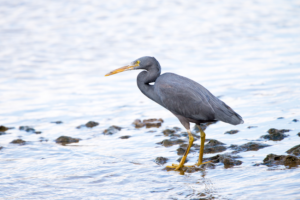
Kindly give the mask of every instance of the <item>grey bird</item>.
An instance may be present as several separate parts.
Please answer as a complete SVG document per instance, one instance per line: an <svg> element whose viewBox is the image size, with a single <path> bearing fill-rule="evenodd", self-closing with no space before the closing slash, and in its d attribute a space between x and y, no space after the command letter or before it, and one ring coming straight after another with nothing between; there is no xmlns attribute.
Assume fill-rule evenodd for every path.
<svg viewBox="0 0 300 200"><path fill-rule="evenodd" d="M167 168L174 168L175 170L179 170L183 167L188 154L194 140L193 136L190 130L190 123L195 123L199 128L201 136L201 144L198 163L197 161L196 165L199 166L208 162L203 163L203 156L205 137L206 136L200 125L201 123L221 121L234 125L242 124L244 122L241 116L238 114L231 108L222 101L209 92L205 87L194 81L185 77L172 73L165 73L161 75L161 67L158 61L154 57L146 56L138 59L132 62L128 65L115 70L105 75L108 76L125 71L132 70L145 70L140 72L137 78L137 84L142 93L174 114L186 129L189 136L189 144L187 149L179 164L172 164L172 166L167 166Z"/></svg>

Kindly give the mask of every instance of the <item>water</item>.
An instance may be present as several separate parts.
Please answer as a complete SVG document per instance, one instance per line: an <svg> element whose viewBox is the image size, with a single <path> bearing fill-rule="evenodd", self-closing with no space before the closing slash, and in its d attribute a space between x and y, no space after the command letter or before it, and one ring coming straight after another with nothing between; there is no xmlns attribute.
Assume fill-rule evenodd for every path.
<svg viewBox="0 0 300 200"><path fill-rule="evenodd" d="M300 168L256 166L270 153L280 154L299 143L300 124L291 121L300 118L300 81L300 1L232 1L114 1L48 1L20 0L8 1L2 0L0 8L0 124L15 128L0 137L0 146L4 147L0 152L0 199L195 199L199 198L216 199L300 199ZM207 137L219 140L227 145L244 143L256 140L270 128L291 129L290 136L279 142L261 141L273 146L259 150L240 153L242 165L226 169L220 164L214 169L181 175L177 172L163 170L165 165L176 163L178 145L168 148L155 144L166 138L161 132L166 128L176 126L183 128L179 122L170 112L143 96L136 86L137 71L119 74L109 77L103 77L107 73L144 55L155 56L160 62L163 72L173 72L190 78L202 84L243 116L245 123L236 127L223 123L212 125L206 131ZM130 124L137 118L163 118L165 122L160 128L136 129ZM82 138L80 142L64 146L56 144L54 140L62 135ZM124 127L121 131L113 135L102 135L103 130L112 125ZM91 129L75 129L90 120L97 121L100 125ZM18 130L22 125L32 126L38 131L43 132L39 135ZM168 163L163 166L158 165L153 161L160 156L169 158ZM10 144L11 140L21 138L29 143L22 146ZM189 153L189 163L197 162L198 152ZM241 131L234 135L225 135L224 131L236 129ZM125 141L118 138L124 135L133 136ZM49 123L62 120L63 124ZM40 137L49 140L40 143ZM249 130L247 126L259 126ZM208 157L216 154L204 155Z"/></svg>

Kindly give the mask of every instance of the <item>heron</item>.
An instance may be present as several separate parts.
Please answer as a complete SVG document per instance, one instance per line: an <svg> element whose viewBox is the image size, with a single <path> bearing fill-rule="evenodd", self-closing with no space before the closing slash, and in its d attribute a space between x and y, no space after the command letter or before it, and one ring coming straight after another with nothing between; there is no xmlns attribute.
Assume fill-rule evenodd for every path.
<svg viewBox="0 0 300 200"><path fill-rule="evenodd" d="M135 60L128 65L114 70L104 76L113 75L122 72L132 70L144 70L137 75L137 85L141 92L146 96L168 110L175 115L187 131L189 139L189 144L179 164L173 164L166 168L172 168L175 170L180 170L184 167L188 167L184 165L184 164L191 147L194 141L193 135L190 129L190 123L195 123L200 132L201 143L198 162L194 165L200 166L209 162L203 162L203 156L205 139L206 135L200 125L202 123L221 121L234 125L243 124L243 118L231 108L200 84L188 78L172 73L167 73L161 74L161 67L159 62L153 57L145 56Z"/></svg>

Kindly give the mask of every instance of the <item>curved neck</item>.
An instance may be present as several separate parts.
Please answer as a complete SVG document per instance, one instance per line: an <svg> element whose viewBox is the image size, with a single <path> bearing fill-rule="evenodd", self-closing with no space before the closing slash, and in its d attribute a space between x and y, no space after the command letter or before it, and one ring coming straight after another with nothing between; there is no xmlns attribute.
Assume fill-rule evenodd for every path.
<svg viewBox="0 0 300 200"><path fill-rule="evenodd" d="M158 103L161 104L160 101L161 103L159 96L155 93L154 88L156 86L148 84L154 82L155 82L158 77L159 77L161 72L159 63L157 62L158 65L156 66L151 66L148 71L143 71L140 73L139 74L137 78L137 83L138 87L144 95Z"/></svg>

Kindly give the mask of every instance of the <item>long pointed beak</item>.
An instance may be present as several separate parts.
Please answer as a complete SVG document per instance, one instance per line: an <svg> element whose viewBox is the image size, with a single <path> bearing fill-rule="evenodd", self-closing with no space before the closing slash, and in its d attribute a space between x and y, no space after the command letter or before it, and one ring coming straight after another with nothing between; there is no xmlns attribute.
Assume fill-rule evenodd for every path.
<svg viewBox="0 0 300 200"><path fill-rule="evenodd" d="M114 75L115 74L126 71L131 70L132 70L137 66L132 65L129 65L122 67L114 70L105 75L106 76Z"/></svg>

